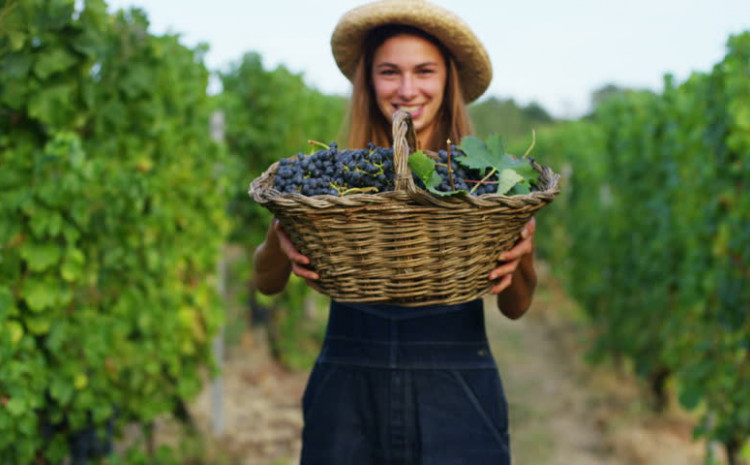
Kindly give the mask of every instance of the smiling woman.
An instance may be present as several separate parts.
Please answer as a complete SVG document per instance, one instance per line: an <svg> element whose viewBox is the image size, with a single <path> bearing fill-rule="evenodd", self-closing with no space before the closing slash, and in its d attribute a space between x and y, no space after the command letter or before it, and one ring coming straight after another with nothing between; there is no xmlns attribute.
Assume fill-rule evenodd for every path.
<svg viewBox="0 0 750 465"><path fill-rule="evenodd" d="M331 303L325 340L303 397L303 465L397 464L438 464L510 465L507 406L500 377L485 334L483 299L466 298L451 305L400 306L393 303L363 304L334 299ZM372 142L381 147L393 147L392 124L396 114L411 113L420 148L436 151L471 134L465 103L480 97L491 81L492 69L486 50L470 29L456 14L423 0L381 0L358 7L341 17L330 42L339 69L354 83L349 115L349 148L362 148ZM529 221L515 244L487 276L503 314L512 319L521 317L529 307L536 283L533 261L534 222ZM263 293L281 292L292 272L315 287L320 278L309 258L300 253L276 221L253 256L257 287ZM500 241L499 230L488 242ZM340 245L356 247L356 243Z"/></svg>
<svg viewBox="0 0 750 465"><path fill-rule="evenodd" d="M466 23L450 11L424 1L416 0L407 1L403 5L391 0L384 0L359 7L345 14L333 32L331 42L334 58L341 71L354 84L350 102L348 143L350 147L364 147L369 141L385 147L393 144L391 126L393 112L398 108L405 109L412 114L420 148L434 150L444 148L447 138L455 142L472 132L470 121L466 111L466 104L481 96L489 85L492 77L492 68L487 51Z"/></svg>

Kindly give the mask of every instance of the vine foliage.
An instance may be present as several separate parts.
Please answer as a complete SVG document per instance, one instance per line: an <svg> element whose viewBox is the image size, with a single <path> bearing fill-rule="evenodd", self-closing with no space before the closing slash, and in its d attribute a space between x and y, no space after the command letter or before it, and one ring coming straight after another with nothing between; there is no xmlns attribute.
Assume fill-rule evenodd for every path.
<svg viewBox="0 0 750 465"><path fill-rule="evenodd" d="M679 401L687 408L698 409L703 419L696 432L724 444L732 465L738 463L741 448L750 436L750 226L750 196L746 193L750 182L750 31L729 38L726 57L708 73L696 73L679 86L667 75L663 93L627 91L601 103L590 117L541 132L539 149L552 164L563 167L565 192L540 228L539 246L566 282L571 293L585 308L597 332L594 355L628 358L637 373L663 394L667 378L673 379ZM560 227L544 229L544 223Z"/></svg>
<svg viewBox="0 0 750 465"><path fill-rule="evenodd" d="M104 435L106 426L118 429L128 423L150 424L157 415L172 411L200 390L203 368L213 366L210 342L222 320L222 307L213 281L220 248L228 232L223 151L207 137L211 107L206 91L209 75L202 62L203 48L187 49L173 36L150 35L146 17L139 9L110 15L103 0L8 0L0 2L0 351L0 456L6 464L59 462L68 456L77 434L88 429Z"/></svg>

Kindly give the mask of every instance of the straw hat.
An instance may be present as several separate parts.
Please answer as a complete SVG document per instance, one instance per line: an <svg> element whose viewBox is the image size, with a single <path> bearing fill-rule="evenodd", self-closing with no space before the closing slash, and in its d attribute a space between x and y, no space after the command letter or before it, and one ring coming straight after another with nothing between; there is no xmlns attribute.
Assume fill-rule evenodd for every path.
<svg viewBox="0 0 750 465"><path fill-rule="evenodd" d="M425 31L443 43L456 60L461 87L466 101L471 102L483 94L492 79L492 66L485 48L466 23L452 12L425 0L379 0L353 9L342 16L333 33L331 43L334 58L339 68L348 79L352 81L361 54L365 37L370 30L379 26L390 24L406 25L416 27Z"/></svg>

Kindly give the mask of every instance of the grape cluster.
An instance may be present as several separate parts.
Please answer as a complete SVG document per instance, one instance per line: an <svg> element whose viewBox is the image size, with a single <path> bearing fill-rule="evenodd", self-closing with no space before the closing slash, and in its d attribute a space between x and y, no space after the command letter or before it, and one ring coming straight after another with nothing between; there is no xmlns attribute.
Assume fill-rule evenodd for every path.
<svg viewBox="0 0 750 465"><path fill-rule="evenodd" d="M441 150L437 152L439 158L436 162L435 171L441 176L442 182L435 188L439 191L444 192L450 192L462 190L468 192L476 196L489 193L495 193L497 190L497 185L498 175L494 174L486 179L479 170L469 169L461 165L457 159L466 156L464 152L458 150L456 146L452 145L450 147L451 168L450 173L448 167L448 154L447 150ZM451 177L454 183L451 186Z"/></svg>
<svg viewBox="0 0 750 465"><path fill-rule="evenodd" d="M296 157L280 160L274 181L274 188L283 193L299 193L306 196L323 195L332 195L339 196L351 193L392 191L394 184L395 174L392 149L378 147L371 143L365 148L358 150L339 150L336 142L331 142L327 148L308 155L300 154Z"/></svg>
<svg viewBox="0 0 750 465"><path fill-rule="evenodd" d="M394 187L395 174L392 149L379 147L371 142L366 148L358 150L339 150L336 142L331 142L327 148L307 155L301 153L294 157L280 160L274 180L274 188L282 193L298 193L306 196L325 195L341 196L353 193L371 193L392 191ZM448 155L446 150L438 150L435 162L435 171L442 177L442 182L435 188L440 192L464 191L476 195L496 192L498 177L496 173L486 179L479 170L469 169L461 165L456 159L467 156L455 146L451 145L450 172L448 168ZM414 175L414 180L419 187L426 188L421 180Z"/></svg>

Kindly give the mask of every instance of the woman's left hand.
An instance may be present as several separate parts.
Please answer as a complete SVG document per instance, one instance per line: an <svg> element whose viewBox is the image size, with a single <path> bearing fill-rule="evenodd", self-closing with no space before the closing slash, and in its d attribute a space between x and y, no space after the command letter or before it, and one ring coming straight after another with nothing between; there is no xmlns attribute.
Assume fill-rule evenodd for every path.
<svg viewBox="0 0 750 465"><path fill-rule="evenodd" d="M533 254L534 248L535 220L532 216L532 219L526 224L521 232L519 241L509 250L501 254L500 260L504 262L502 265L492 271L489 276L490 280L494 281L500 279L498 283L493 286L491 290L492 294L498 294L509 287L512 283L513 275L524 256Z"/></svg>

